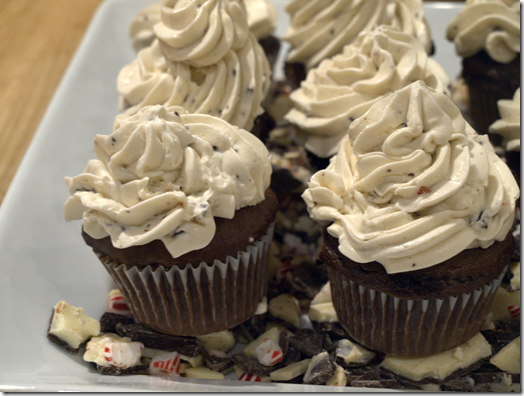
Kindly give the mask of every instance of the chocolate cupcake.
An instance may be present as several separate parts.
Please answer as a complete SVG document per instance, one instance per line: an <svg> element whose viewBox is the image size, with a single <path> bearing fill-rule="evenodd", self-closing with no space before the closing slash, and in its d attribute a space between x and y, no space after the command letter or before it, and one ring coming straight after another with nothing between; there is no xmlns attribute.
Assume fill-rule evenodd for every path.
<svg viewBox="0 0 524 396"><path fill-rule="evenodd" d="M429 27L424 17L422 0L402 0L386 1L382 0L364 1L349 0L345 1L325 0L293 0L288 3L286 10L290 18L290 25L282 38L292 46L286 58L285 73L296 89L300 85L300 81L306 77L306 73L312 68L318 66L322 60L341 53L345 46L352 43L362 31L370 30L377 26L382 25L394 26L400 30L417 38L423 45L427 53L431 53L433 49Z"/></svg>
<svg viewBox="0 0 524 396"><path fill-rule="evenodd" d="M519 189L508 167L495 153L487 137L476 134L449 98L418 81L377 102L365 114L350 125L348 135L328 167L313 176L303 197L313 218L326 223L324 246L319 258L328 266L334 303L338 318L353 338L368 348L389 354L413 356L426 356L456 347L476 334L484 323L491 302L513 251L513 240L511 232Z"/></svg>
<svg viewBox="0 0 524 396"><path fill-rule="evenodd" d="M152 27L156 38L150 46L139 51L135 60L121 69L117 79L117 87L120 97L120 108L128 114L134 114L141 108L149 105L180 106L192 113L205 114L219 117L242 129L251 130L255 120L264 111L261 105L270 87L271 69L262 48L248 27L246 6L243 1L226 0L193 2L167 0L162 3L160 21Z"/></svg>
<svg viewBox="0 0 524 396"><path fill-rule="evenodd" d="M144 324L160 332L176 335L191 336L206 334L230 328L243 322L252 315L267 289L267 263L278 202L269 187L271 170L267 149L255 136L216 117L188 113L180 107L166 108L158 105L143 108L137 114L116 116L113 134L95 136L95 148L98 159L89 162L84 172L75 177L66 179L71 195L63 207L66 220L83 219L83 235L115 281L135 317Z"/></svg>
<svg viewBox="0 0 524 396"><path fill-rule="evenodd" d="M432 88L449 96L450 79L440 65L428 56L422 44L414 37L391 26L381 25L371 30L360 33L353 43L345 47L342 53L322 61L319 66L311 69L299 88L291 93L290 97L294 107L285 115L285 119L298 127L304 136L304 146L312 156L325 159L325 168L329 163L329 158L336 154L342 140L346 137L349 124L355 119L363 115L375 102L415 81L420 80Z"/></svg>
<svg viewBox="0 0 524 396"><path fill-rule="evenodd" d="M520 85L520 2L516 0L489 0L485 1L473 0L467 0L464 9L451 21L446 33L447 39L454 43L456 52L462 59L462 75L468 87L470 104L469 112L472 120L472 125L479 134L487 134L490 125L499 118L497 106L497 101L501 99L510 99L515 91ZM495 137L494 144L501 141L494 136L490 137Z"/></svg>

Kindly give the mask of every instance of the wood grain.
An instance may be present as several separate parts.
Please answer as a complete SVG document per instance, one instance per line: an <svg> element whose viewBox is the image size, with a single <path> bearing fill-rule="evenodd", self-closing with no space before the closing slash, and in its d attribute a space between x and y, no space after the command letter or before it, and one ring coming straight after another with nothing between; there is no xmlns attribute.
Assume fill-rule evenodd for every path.
<svg viewBox="0 0 524 396"><path fill-rule="evenodd" d="M67 67L96 9L103 0L0 0L0 188L0 203L1 203L24 154Z"/></svg>
<svg viewBox="0 0 524 396"><path fill-rule="evenodd" d="M97 7L103 0L0 0L0 67L0 203L2 201L22 158L69 63Z"/></svg>

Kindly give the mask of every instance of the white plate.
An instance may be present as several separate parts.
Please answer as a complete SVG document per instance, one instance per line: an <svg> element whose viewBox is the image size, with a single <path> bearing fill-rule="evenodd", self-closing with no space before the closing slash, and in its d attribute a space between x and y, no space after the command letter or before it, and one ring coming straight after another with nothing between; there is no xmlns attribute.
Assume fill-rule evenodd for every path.
<svg viewBox="0 0 524 396"><path fill-rule="evenodd" d="M134 376L116 377L100 375L79 356L67 354L45 337L53 305L63 299L76 306L83 306L89 316L99 318L104 311L106 295L112 284L105 270L81 239L78 222L67 223L63 220L62 207L69 194L63 178L81 173L89 159L94 158L93 135L110 133L114 117L118 112L117 104L116 77L121 67L135 58L127 33L129 25L137 12L149 4L152 0L109 0L99 8L42 121L0 208L0 391L134 391L138 390L256 392L279 391L327 391L325 386L294 385L274 383L260 385L235 381L210 381L185 379L175 382L148 376ZM460 64L453 47L445 38L445 28L460 8L456 3L425 3L425 10L437 49L435 57L454 81L459 72ZM277 34L283 33L288 23L283 9L286 0L275 0L280 16ZM331 386L328 390L342 390Z"/></svg>

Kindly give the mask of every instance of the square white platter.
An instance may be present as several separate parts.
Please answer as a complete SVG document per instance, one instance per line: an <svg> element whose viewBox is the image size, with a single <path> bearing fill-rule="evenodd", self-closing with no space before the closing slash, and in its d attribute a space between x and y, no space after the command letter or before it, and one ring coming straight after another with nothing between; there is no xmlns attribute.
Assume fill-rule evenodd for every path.
<svg viewBox="0 0 524 396"><path fill-rule="evenodd" d="M137 12L156 0L107 0L98 9L73 59L54 96L0 208L0 391L42 392L61 391L105 392L114 391L247 392L376 391L378 390L273 383L257 384L234 381L220 381L181 379L175 382L149 376L131 376L115 377L98 374L92 366L84 362L80 356L66 353L45 337L53 306L62 298L76 306L84 307L88 315L99 319L107 305L107 293L114 286L105 270L81 239L79 222L67 223L63 220L62 206L69 194L63 177L80 173L89 159L94 158L93 139L96 134L107 134L111 132L114 117L118 114L118 98L115 80L120 69L136 57L127 34L130 24ZM436 48L435 57L454 82L460 71L460 62L451 43L445 39L445 28L462 6L456 3L426 2L425 12ZM289 21L284 11L286 0L273 0L280 14L276 35L282 35Z"/></svg>

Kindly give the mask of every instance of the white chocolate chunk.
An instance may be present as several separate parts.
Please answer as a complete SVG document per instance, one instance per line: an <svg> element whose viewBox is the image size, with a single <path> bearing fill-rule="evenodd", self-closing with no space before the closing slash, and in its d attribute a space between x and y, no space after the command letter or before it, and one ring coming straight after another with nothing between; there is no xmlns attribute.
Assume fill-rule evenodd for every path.
<svg viewBox="0 0 524 396"><path fill-rule="evenodd" d="M185 361L189 363L192 367L196 367L200 365L203 359L202 355L191 357L179 354L180 358Z"/></svg>
<svg viewBox="0 0 524 396"><path fill-rule="evenodd" d="M520 360L521 356L520 347L521 344L519 336L508 344L494 356L490 359L490 363L497 367L503 371L510 373L520 373Z"/></svg>
<svg viewBox="0 0 524 396"><path fill-rule="evenodd" d="M104 357L108 365L114 367L124 368L124 369L135 366L140 363L140 361L143 345L141 342L128 342L130 343L116 342L107 342L104 347Z"/></svg>
<svg viewBox="0 0 524 396"><path fill-rule="evenodd" d="M354 343L347 339L341 339L337 344L335 352L335 356L342 359L346 364L357 363L366 363L370 361L375 357L375 353L371 351L360 345Z"/></svg>
<svg viewBox="0 0 524 396"><path fill-rule="evenodd" d="M202 366L198 366L200 367L192 367L185 370L185 376L189 378L210 379L217 379L222 380L225 378L223 374L215 371Z"/></svg>
<svg viewBox="0 0 524 396"><path fill-rule="evenodd" d="M306 372L309 365L311 359L306 359L301 361L293 363L285 367L276 370L270 373L269 377L274 381L288 381L293 379Z"/></svg>
<svg viewBox="0 0 524 396"><path fill-rule="evenodd" d="M234 347L236 342L235 337L230 330L225 330L200 336L195 337L200 343L207 351L212 350L217 350L227 352Z"/></svg>
<svg viewBox="0 0 524 396"><path fill-rule="evenodd" d="M443 380L457 370L468 367L479 360L487 357L491 355L491 346L482 335L479 333L463 344L450 350L434 355L426 357L412 357L387 355L381 364L382 367L404 377L414 381L418 381L424 378L433 378L439 380Z"/></svg>
<svg viewBox="0 0 524 396"><path fill-rule="evenodd" d="M280 331L278 328L274 327L261 335L256 339L245 347L241 352L248 356L256 359L256 349L259 344L264 340L268 338L278 343L280 339Z"/></svg>
<svg viewBox="0 0 524 396"><path fill-rule="evenodd" d="M292 324L297 327L299 327L300 321L300 308L298 300L294 296L290 294L282 294L270 300L269 305L269 311L271 315L275 317L283 320Z"/></svg>
<svg viewBox="0 0 524 396"><path fill-rule="evenodd" d="M329 280L320 290L311 301L311 305L313 305L331 302L332 304L332 297L330 284Z"/></svg>
<svg viewBox="0 0 524 396"><path fill-rule="evenodd" d="M272 366L279 362L283 359L283 353L278 343L266 337L255 349L257 360L263 365L268 366Z"/></svg>
<svg viewBox="0 0 524 396"><path fill-rule="evenodd" d="M267 298L268 297L264 296L257 306L254 315L261 315L267 312L268 308Z"/></svg>
<svg viewBox="0 0 524 396"><path fill-rule="evenodd" d="M327 382L326 385L331 386L339 386L343 387L347 385L347 379L346 374L342 366L337 366L333 375Z"/></svg>
<svg viewBox="0 0 524 396"><path fill-rule="evenodd" d="M179 373L181 375L185 375L185 374L187 370L188 369L192 367L189 363L185 362L181 362L180 364Z"/></svg>
<svg viewBox="0 0 524 396"><path fill-rule="evenodd" d="M98 336L100 332L100 325L99 321L90 317L85 314L84 309L75 307L63 300L58 302L55 306L49 330L49 333L57 337L71 346L72 348L77 349L85 341L94 336Z"/></svg>
<svg viewBox="0 0 524 396"><path fill-rule="evenodd" d="M332 302L324 302L326 303L321 303L310 306L308 313L308 315L311 321L322 322L328 322L332 323L334 322L338 322L338 318L334 306Z"/></svg>
<svg viewBox="0 0 524 396"><path fill-rule="evenodd" d="M510 286L512 290L520 290L520 261L514 261L510 262L510 270L512 274L512 278L510 280Z"/></svg>
<svg viewBox="0 0 524 396"><path fill-rule="evenodd" d="M121 337L116 334L112 333L105 333L103 335L91 338L86 347L86 350L83 356L83 359L88 362L93 362L101 366L105 366L106 367L110 366L104 355L104 351L106 346L110 343L132 343L131 339L127 337ZM134 343L142 345L142 343Z"/></svg>
<svg viewBox="0 0 524 396"><path fill-rule="evenodd" d="M494 328L494 323L498 320L506 320L517 321L521 318L514 318L511 316L511 312L507 307L516 306L520 306L521 295L520 290L512 291L507 291L504 287L499 287L496 292L494 298L492 305L485 324L483 329L487 329Z"/></svg>

